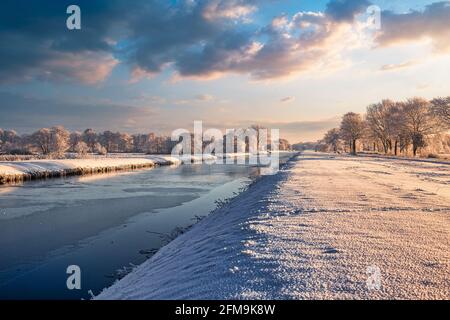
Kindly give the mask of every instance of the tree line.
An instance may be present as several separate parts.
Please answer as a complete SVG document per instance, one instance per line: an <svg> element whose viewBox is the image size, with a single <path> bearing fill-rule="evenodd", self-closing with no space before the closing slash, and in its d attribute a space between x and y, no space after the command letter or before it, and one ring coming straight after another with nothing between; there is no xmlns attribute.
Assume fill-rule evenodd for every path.
<svg viewBox="0 0 450 320"><path fill-rule="evenodd" d="M31 155L37 154L61 157L67 152L70 152L82 155L93 153L104 155L108 153L136 153L159 154L170 154L179 141L172 141L170 136L158 135L154 133L132 135L127 133L119 132L106 131L98 133L91 129L87 129L82 132L70 132L61 126L57 126L49 128L42 128L31 134L27 134L19 135L15 130L4 130L0 129L0 154ZM280 139L280 150L289 150L291 147L288 141L284 139Z"/></svg>
<svg viewBox="0 0 450 320"><path fill-rule="evenodd" d="M368 106L365 114L350 112L344 115L339 128L335 128L328 131L320 142L317 148L336 152L347 151L355 155L358 150L380 152L387 154L399 155L399 154L416 156L419 151L427 147L431 150L441 149L450 153L450 138L448 134L450 129L450 97L436 98L430 101L416 97L398 102L390 100L383 100L378 103Z"/></svg>

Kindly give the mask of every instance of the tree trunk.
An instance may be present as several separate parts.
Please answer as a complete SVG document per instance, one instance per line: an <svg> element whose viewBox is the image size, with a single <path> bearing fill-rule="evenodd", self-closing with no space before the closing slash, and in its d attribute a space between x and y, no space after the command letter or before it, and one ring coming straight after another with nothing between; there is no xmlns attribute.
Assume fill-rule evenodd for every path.
<svg viewBox="0 0 450 320"><path fill-rule="evenodd" d="M354 139L352 143L352 150L353 148L352 153L354 155L356 155L356 139Z"/></svg>
<svg viewBox="0 0 450 320"><path fill-rule="evenodd" d="M398 142L399 141L395 140L395 149L394 153L395 151L395 156L399 155L398 154Z"/></svg>

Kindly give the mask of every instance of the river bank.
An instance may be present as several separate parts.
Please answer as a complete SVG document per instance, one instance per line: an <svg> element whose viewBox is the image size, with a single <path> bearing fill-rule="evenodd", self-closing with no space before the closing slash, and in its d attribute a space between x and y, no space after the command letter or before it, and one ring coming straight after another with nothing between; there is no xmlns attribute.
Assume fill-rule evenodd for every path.
<svg viewBox="0 0 450 320"><path fill-rule="evenodd" d="M0 162L0 184L16 183L25 181L50 178L82 175L104 173L108 173L117 171L132 170L143 168L148 168L156 166L173 165L182 163L179 159L169 156L142 156L138 158L105 158L83 159L44 160L37 160Z"/></svg>
<svg viewBox="0 0 450 320"><path fill-rule="evenodd" d="M306 153L285 165L278 174L261 178L229 203L198 223L189 231L174 240L124 278L102 292L96 299L447 299L450 274L448 255L448 241L450 229L450 179L449 165L401 160L364 157L352 157L315 153Z"/></svg>

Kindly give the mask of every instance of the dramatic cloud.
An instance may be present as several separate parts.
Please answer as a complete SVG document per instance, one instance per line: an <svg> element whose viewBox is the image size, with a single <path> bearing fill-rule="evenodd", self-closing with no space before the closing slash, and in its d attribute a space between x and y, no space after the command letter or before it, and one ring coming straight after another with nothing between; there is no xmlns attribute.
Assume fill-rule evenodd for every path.
<svg viewBox="0 0 450 320"><path fill-rule="evenodd" d="M66 8L73 1L63 0L56 1L46 0L36 0L24 1L4 0L0 12L0 40L2 44L0 48L0 83L29 80L37 78L57 81L74 79L82 82L93 83L100 81L107 77L117 61L112 57L113 45L111 38L117 35L114 19L120 17L122 4L118 0L100 1L95 5L90 1L84 0L76 1L82 8L82 30L69 31L66 27Z"/></svg>
<svg viewBox="0 0 450 320"><path fill-rule="evenodd" d="M130 65L132 82L157 74L169 66L181 77L208 78L228 73L248 74L257 79L267 79L288 76L316 65L325 57L332 39L342 32L342 24L349 21L367 2L363 0L331 1L325 13L299 13L291 19L278 17L269 25L265 27L252 22L252 15L265 0L190 0L171 2L160 0L135 0L132 5L123 0L95 1L81 0L76 2L82 9L82 30L70 31L65 27L65 9L72 1L31 0L25 3L9 0L2 2L0 17L0 39L2 43L0 50L0 82L22 81L36 79L46 79L51 81L74 80L90 84L104 80L119 61Z"/></svg>
<svg viewBox="0 0 450 320"><path fill-rule="evenodd" d="M388 46L406 42L411 42L423 40L431 40L436 51L450 53L450 1L441 1L429 5L422 11L412 11L407 13L399 14L385 10L382 15L382 31L377 35L376 40L380 46Z"/></svg>
<svg viewBox="0 0 450 320"><path fill-rule="evenodd" d="M271 0L136 0L131 3L124 0L93 1L85 0L76 1L82 10L82 30L70 31L65 27L66 8L73 1L32 0L25 2L4 0L0 16L0 83L38 79L53 81L64 81L73 80L88 84L104 81L118 63L126 64L130 70L130 83L159 74L166 69L175 72L174 79L187 78L208 79L231 73L250 75L253 79L262 80L287 77L311 70L327 71L339 64L343 55L362 41L358 36L361 26L355 18L360 14L364 14L371 2L367 0L330 0L323 12L299 12L291 16L281 15L262 26L261 19L253 19L261 4ZM432 39L435 49L441 51L450 51L450 1L444 1L427 6L424 11L414 11L402 14L384 11L382 23L383 28L375 37L381 46L420 39Z"/></svg>

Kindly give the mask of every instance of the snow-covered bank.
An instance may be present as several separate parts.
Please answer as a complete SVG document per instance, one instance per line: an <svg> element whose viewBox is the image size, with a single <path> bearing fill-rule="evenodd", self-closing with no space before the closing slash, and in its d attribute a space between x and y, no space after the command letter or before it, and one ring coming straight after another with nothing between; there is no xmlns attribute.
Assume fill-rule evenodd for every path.
<svg viewBox="0 0 450 320"><path fill-rule="evenodd" d="M263 177L228 204L197 224L188 232L173 241L123 279L99 295L98 299L305 299L364 299L368 298L381 299L392 298L449 299L450 169L448 165L401 160L338 156L323 154L306 153L295 161L290 162L276 175Z"/></svg>
<svg viewBox="0 0 450 320"><path fill-rule="evenodd" d="M138 158L131 157L127 158L110 158L78 159L52 160L40 160L20 161L0 162L0 184L44 178L100 173L151 167L159 165L166 165L181 164L180 160L176 158L168 156L142 156Z"/></svg>

